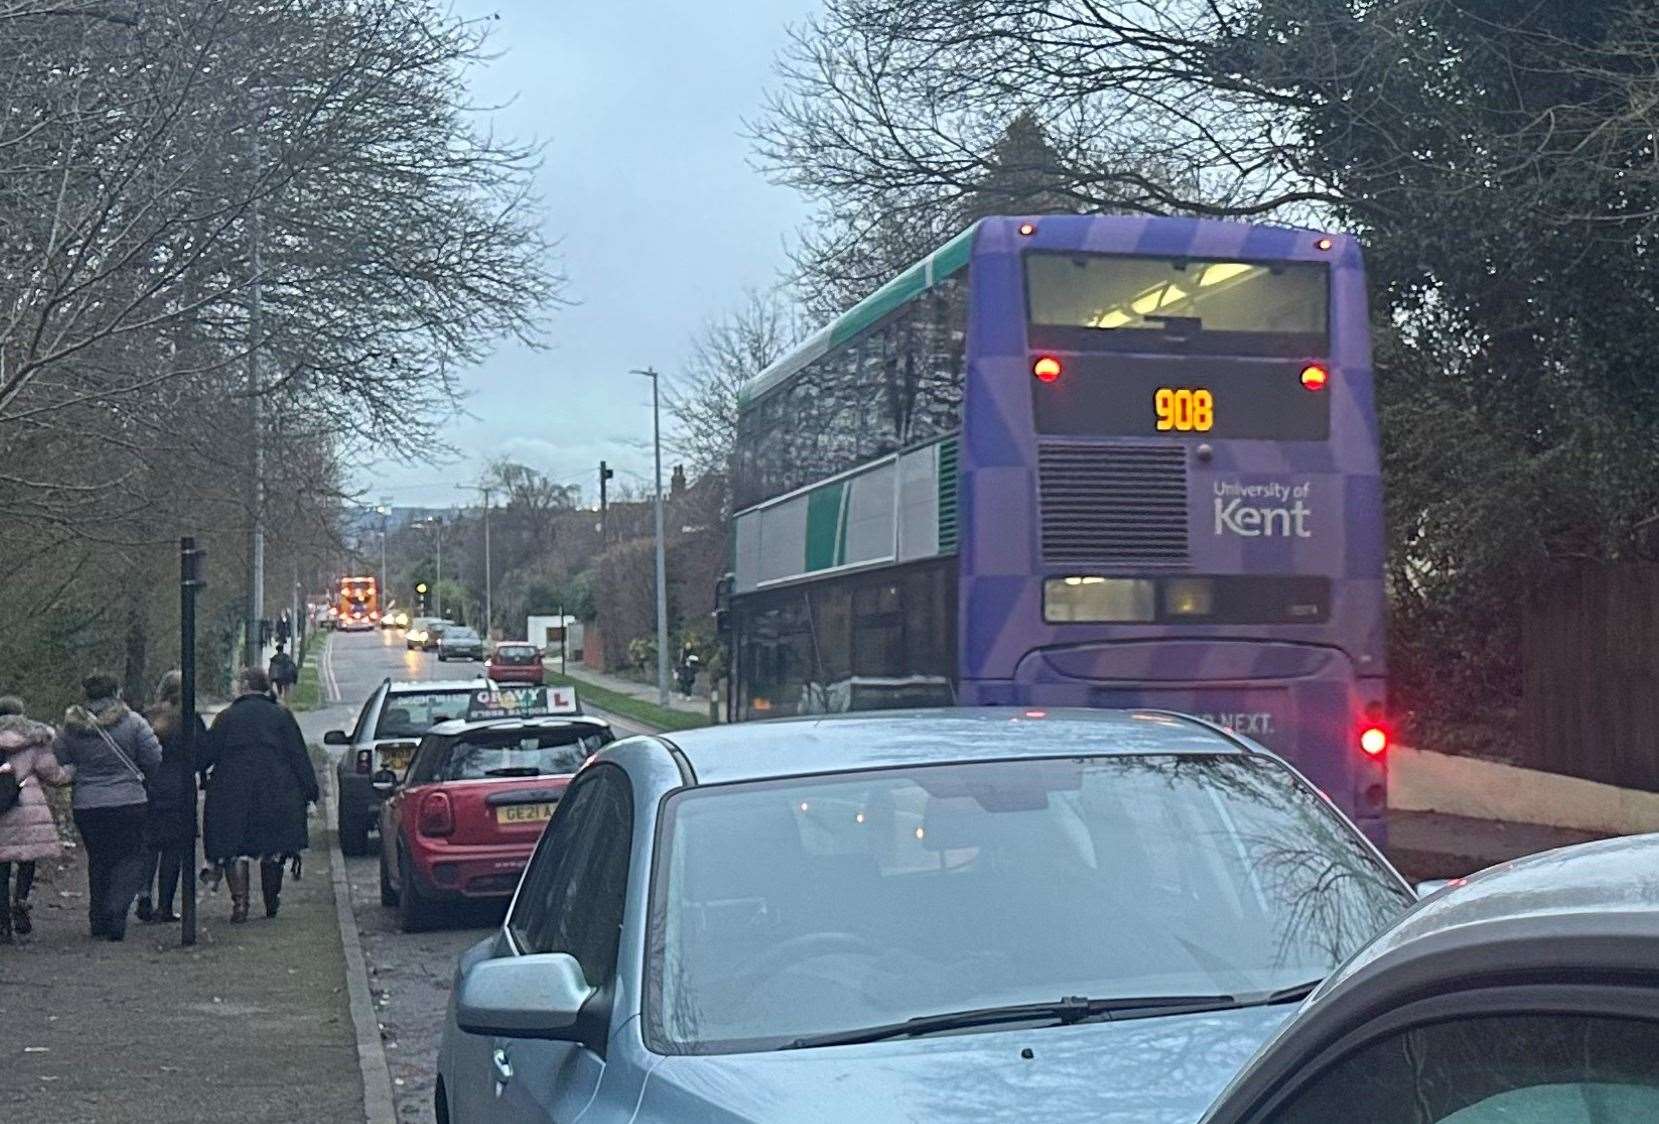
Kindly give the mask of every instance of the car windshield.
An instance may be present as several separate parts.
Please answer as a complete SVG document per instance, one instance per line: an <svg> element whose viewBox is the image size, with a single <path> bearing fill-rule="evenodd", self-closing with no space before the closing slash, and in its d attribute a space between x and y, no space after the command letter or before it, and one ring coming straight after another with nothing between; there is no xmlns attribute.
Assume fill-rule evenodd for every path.
<svg viewBox="0 0 1659 1124"><path fill-rule="evenodd" d="M511 776L567 775L576 772L587 758L603 746L608 738L602 733L583 730L560 729L526 733L519 731L507 733L477 732L456 740L441 757L435 760L430 775L418 779L424 781L459 781Z"/></svg>
<svg viewBox="0 0 1659 1124"><path fill-rule="evenodd" d="M648 1005L654 1036L670 1052L715 1053L779 1047L805 1037L851 1031L942 1012L1085 997L1263 996L1320 979L1409 904L1405 889L1326 803L1277 762L1238 755L1102 757L957 764L687 789L669 800L653 892L653 939L662 950Z"/></svg>
<svg viewBox="0 0 1659 1124"><path fill-rule="evenodd" d="M374 738L417 738L423 735L434 725L444 720L462 717L466 712L473 693L467 689L452 689L444 691L395 693L387 698L378 720Z"/></svg>
<svg viewBox="0 0 1659 1124"><path fill-rule="evenodd" d="M494 657L497 662L508 664L529 664L534 662L537 652L536 648L526 645L503 645L497 647L494 652Z"/></svg>
<svg viewBox="0 0 1659 1124"><path fill-rule="evenodd" d="M453 642L476 642L479 638L478 634L469 628L459 627L451 627L444 630L444 639Z"/></svg>

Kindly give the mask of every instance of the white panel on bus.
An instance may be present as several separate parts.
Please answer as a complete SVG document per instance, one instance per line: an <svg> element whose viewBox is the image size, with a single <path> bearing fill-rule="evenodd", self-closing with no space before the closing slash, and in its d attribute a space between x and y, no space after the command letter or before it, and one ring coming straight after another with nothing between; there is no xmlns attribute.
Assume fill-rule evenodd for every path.
<svg viewBox="0 0 1659 1124"><path fill-rule="evenodd" d="M760 580L762 523L764 511L739 515L736 520L736 537L734 561L734 588L737 593L749 592L756 588Z"/></svg>
<svg viewBox="0 0 1659 1124"><path fill-rule="evenodd" d="M939 518L938 445L934 444L901 456L898 463L898 507L897 518L898 560L902 562L935 556L939 551Z"/></svg>
<svg viewBox="0 0 1659 1124"><path fill-rule="evenodd" d="M758 512L761 523L758 557L757 582L762 583L797 577L805 573L808 500L806 493Z"/></svg>
<svg viewBox="0 0 1659 1124"><path fill-rule="evenodd" d="M895 464L889 461L851 479L848 483L849 492L846 504L843 564L849 565L888 560L894 558L895 478Z"/></svg>

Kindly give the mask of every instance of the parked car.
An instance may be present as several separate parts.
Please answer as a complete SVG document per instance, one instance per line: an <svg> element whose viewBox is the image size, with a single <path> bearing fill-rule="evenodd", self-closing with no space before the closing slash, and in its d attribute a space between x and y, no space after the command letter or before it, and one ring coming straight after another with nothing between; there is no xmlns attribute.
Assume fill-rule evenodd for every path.
<svg viewBox="0 0 1659 1124"><path fill-rule="evenodd" d="M575 775L525 872L501 930L460 957L440 1050L435 1107L438 1121L786 1121L1191 1120L1318 982L1413 901L1409 887L1334 806L1273 754L1214 725L1166 713L960 709L746 723L624 740L606 748Z"/></svg>
<svg viewBox="0 0 1659 1124"><path fill-rule="evenodd" d="M1438 891L1343 966L1240 1074L1204 1118L1207 1124L1362 1120L1376 1124L1648 1124L1659 1114L1659 834L1565 847L1494 867Z"/></svg>
<svg viewBox="0 0 1659 1124"><path fill-rule="evenodd" d="M363 706L351 731L331 730L324 735L325 745L344 747L335 767L338 799L336 828L342 851L349 855L369 854L369 831L378 823L381 794L373 787L373 774L388 769L399 773L406 767L421 737L436 724L465 714L473 694L490 686L484 679L445 681L394 682L388 678L382 681Z"/></svg>
<svg viewBox="0 0 1659 1124"><path fill-rule="evenodd" d="M443 904L465 899L504 898L513 894L522 871L574 772L613 737L608 722L578 715L529 715L522 718L448 721L427 733L402 779L383 772L378 782L390 792L381 809L380 887L382 904L398 908L401 929L413 932L431 926Z"/></svg>
<svg viewBox="0 0 1659 1124"><path fill-rule="evenodd" d="M436 644L438 660L442 662L458 659L483 661L486 655L484 641L476 631L468 627L459 625L446 625L439 635Z"/></svg>
<svg viewBox="0 0 1659 1124"><path fill-rule="evenodd" d="M545 682L545 671L541 649L527 642L501 642L495 646L486 665L485 676L493 682L508 683L541 684Z"/></svg>

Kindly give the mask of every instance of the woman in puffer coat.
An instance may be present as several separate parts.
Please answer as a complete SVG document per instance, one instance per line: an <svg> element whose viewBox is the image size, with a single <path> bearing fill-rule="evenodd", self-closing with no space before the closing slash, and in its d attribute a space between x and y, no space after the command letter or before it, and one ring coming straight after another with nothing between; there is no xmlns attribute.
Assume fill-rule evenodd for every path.
<svg viewBox="0 0 1659 1124"><path fill-rule="evenodd" d="M0 816L0 944L11 944L13 931L26 936L32 929L28 900L39 860L57 858L63 849L42 784L65 784L69 778L49 749L55 733L51 727L25 717L22 702L10 697L0 699L0 770L10 772L20 784L17 802Z"/></svg>
<svg viewBox="0 0 1659 1124"><path fill-rule="evenodd" d="M118 681L106 674L93 674L83 681L84 704L67 709L63 729L53 743L53 753L61 764L74 770L72 815L86 848L89 889L89 916L91 936L116 941L124 939L129 911L145 880L147 851L144 836L147 817L147 785L161 764L162 748L147 721L120 701Z"/></svg>

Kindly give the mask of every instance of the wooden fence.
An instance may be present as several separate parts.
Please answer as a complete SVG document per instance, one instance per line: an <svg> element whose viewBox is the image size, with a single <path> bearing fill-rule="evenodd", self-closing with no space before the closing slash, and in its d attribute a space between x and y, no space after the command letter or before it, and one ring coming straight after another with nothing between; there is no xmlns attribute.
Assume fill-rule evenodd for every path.
<svg viewBox="0 0 1659 1124"><path fill-rule="evenodd" d="M1560 579L1526 606L1523 628L1522 744L1515 747L1518 765L1624 786L1659 792L1659 564L1625 563L1616 565L1587 565Z"/></svg>

